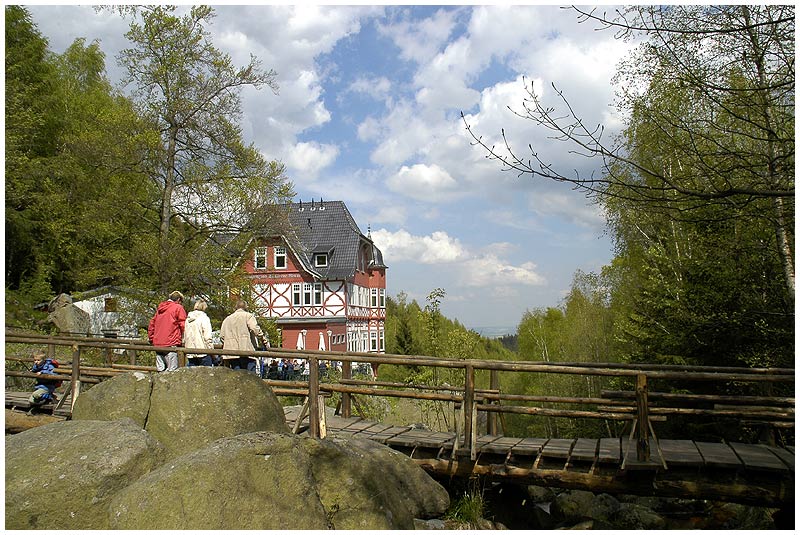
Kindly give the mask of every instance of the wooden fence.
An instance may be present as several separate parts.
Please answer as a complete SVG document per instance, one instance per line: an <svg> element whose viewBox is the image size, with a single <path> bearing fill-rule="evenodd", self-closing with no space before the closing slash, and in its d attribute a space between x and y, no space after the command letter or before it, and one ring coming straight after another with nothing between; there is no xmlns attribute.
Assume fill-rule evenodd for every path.
<svg viewBox="0 0 800 535"><path fill-rule="evenodd" d="M336 392L341 395L341 414L350 418L354 396L383 396L455 403L460 415L456 432L462 438L458 453L475 460L478 412L487 412L487 433L498 435L498 415L517 414L573 418L587 418L631 422L631 436L637 444L637 460L649 462L651 438L655 438L651 421L673 416L731 417L779 428L794 428L794 387L791 397L766 395L756 396L735 396L680 394L651 392L650 385L653 379L692 382L760 383L766 385L794 383L794 369L713 367L614 363L554 363L540 362L467 360L384 354L297 350L277 348L254 352L155 347L138 340L79 337L54 337L6 332L5 344L22 344L54 356L57 345L71 348L71 360L62 362L56 373L59 380L70 381L70 398L72 405L80 394L81 383L96 383L117 374L133 371L155 371L154 367L137 364L139 353L172 350L178 352L180 366L185 366L187 355L212 353L217 355L304 359L309 365L308 381L266 381L278 395L307 396L310 436L319 437L325 435L323 396ZM636 387L629 391L603 391L600 397L534 396L503 393L499 387L499 373L538 373L629 378ZM464 386L418 385L353 379L351 366L353 362L462 370ZM342 362L341 379L335 382L321 382L319 361ZM105 355L104 366L81 365L81 353L90 347L99 350ZM522 403L560 403L567 406L594 405L595 410L534 407ZM476 373L480 371L489 372L489 389L476 388ZM38 377L29 372L6 369L6 377ZM6 355L6 362L31 360L27 357ZM126 363L119 363L115 350L124 352ZM713 404L713 408L686 407L698 403Z"/></svg>

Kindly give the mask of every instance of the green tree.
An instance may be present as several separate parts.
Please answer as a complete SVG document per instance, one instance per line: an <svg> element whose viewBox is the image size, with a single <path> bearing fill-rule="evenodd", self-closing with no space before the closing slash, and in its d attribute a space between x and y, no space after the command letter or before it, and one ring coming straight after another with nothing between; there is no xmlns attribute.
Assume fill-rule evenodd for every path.
<svg viewBox="0 0 800 535"><path fill-rule="evenodd" d="M48 60L47 40L39 32L26 9L19 6L5 6L5 212L6 232L5 236L6 288L15 289L37 278L45 287L49 284L47 269L43 269L45 262L40 256L38 244L39 226L42 216L35 201L37 192L42 190L43 174L39 169L41 160L56 154L58 125L55 116L47 111L54 108L54 93L53 89L54 67Z"/></svg>
<svg viewBox="0 0 800 535"><path fill-rule="evenodd" d="M123 8L122 12L132 18L127 37L133 46L122 51L118 59L127 72L126 83L133 84L135 101L141 114L154 125L158 138L146 166L150 180L159 193L152 222L157 238L150 246L157 253L148 257L151 269L158 274L161 291L167 291L174 284L191 284L196 277L191 260L213 232L253 230L269 225L267 206L290 199L292 192L281 164L266 161L255 147L244 143L240 126L240 89L247 86L257 88L268 87L277 93L276 72L263 70L254 56L247 65L237 68L228 56L214 47L206 26L214 17L213 9L207 6L192 6L184 15L177 15L175 6L150 6L141 8ZM212 280L221 266L215 265L205 280ZM204 258L207 267L212 258Z"/></svg>
<svg viewBox="0 0 800 535"><path fill-rule="evenodd" d="M61 55L50 52L24 8L7 7L7 13L6 204L6 284L9 289L18 289L36 301L49 299L53 293L74 291L112 282L129 283L135 278L136 262L131 245L142 228L140 206L148 201L149 193L135 169L144 152L143 128L130 102L113 89L105 76L104 55L96 42L88 45L81 39L77 40Z"/></svg>
<svg viewBox="0 0 800 535"><path fill-rule="evenodd" d="M588 176L559 171L532 147L530 156L519 156L507 142L502 149L489 146L470 130L476 142L495 160L520 173L569 183L602 201L615 198L647 210L658 210L674 220L698 220L707 216L708 205L720 207L715 216L771 222L773 254L780 260L787 295L794 296L794 74L795 39L794 6L697 6L634 6L609 17L575 7L582 22L592 21L617 30L619 38L642 37L641 46L622 64L617 74L619 106L631 120L620 143L610 144L603 138L603 127L587 125L573 110L563 92L555 90L565 109L545 106L531 85L519 116L553 132L555 137L570 143L576 152L601 159L604 172Z"/></svg>

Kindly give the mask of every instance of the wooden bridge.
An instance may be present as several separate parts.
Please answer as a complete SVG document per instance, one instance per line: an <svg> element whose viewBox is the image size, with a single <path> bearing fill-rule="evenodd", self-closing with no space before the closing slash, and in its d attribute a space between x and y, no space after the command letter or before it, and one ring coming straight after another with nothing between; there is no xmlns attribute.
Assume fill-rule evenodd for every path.
<svg viewBox="0 0 800 535"><path fill-rule="evenodd" d="M304 397L305 405L286 409L287 421L294 431L312 436L355 436L377 441L403 453L437 477L483 477L516 481L521 483L613 493L701 498L778 507L794 506L794 397L769 396L770 384L791 384L793 394L794 370L643 365L454 360L426 357L270 349L255 355L270 358L304 358L311 364L308 382L266 380L277 395ZM53 413L68 417L72 402L80 395L81 383L96 383L112 376L133 371L154 371L154 367L137 364L138 357L155 349L139 340L115 340L91 338L57 338L6 333L6 378L33 376L29 372L9 369L9 363L28 364L21 348L55 354L58 346L70 348L72 361L63 360L57 374L70 385L57 403L49 406ZM655 436L652 422L674 417L729 418L790 433L792 443L783 445L677 440ZM370 421L352 413L352 406L363 396L387 396L450 403L459 416L453 431L437 432L414 426L399 426ZM500 391L499 373L538 373L629 378L631 390L603 391L599 398L513 395ZM590 418L628 422L630 430L625 436L606 438L520 438L504 436L499 429L503 413L564 418ZM355 362L463 370L463 385L416 385L352 379L351 366ZM768 394L757 396L728 396L650 392L649 384L678 380L684 387L693 382L717 381L760 384ZM320 379L318 363L321 359L342 362L342 378L327 382ZM6 391L6 407L26 408L27 395ZM337 392L341 399L335 415L325 410L324 398ZM488 374L489 388L476 388L476 372ZM486 413L485 433L478 430L478 412ZM178 360L185 362L186 354L201 352L181 347ZM575 409L554 409L544 404L570 405ZM216 350L218 354L243 355L247 352ZM86 357L90 352L99 362L89 366ZM9 347L15 347L19 355L12 357Z"/></svg>

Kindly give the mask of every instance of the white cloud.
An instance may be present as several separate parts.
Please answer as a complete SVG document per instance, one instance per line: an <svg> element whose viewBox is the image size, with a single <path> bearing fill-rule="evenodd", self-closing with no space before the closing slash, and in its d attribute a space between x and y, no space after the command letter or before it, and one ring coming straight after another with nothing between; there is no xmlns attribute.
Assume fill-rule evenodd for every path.
<svg viewBox="0 0 800 535"><path fill-rule="evenodd" d="M495 244L495 251L475 255L464 247L459 240L442 231L437 231L428 236L416 236L402 229L393 233L383 228L372 232L373 241L381 249L388 264L395 262L414 262L422 264L446 264L452 276L451 281L466 287L493 287L523 285L530 286L540 286L546 284L545 278L537 272L537 266L531 262L525 262L518 266L512 265L499 256L511 250L510 244Z"/></svg>
<svg viewBox="0 0 800 535"><path fill-rule="evenodd" d="M517 266L511 265L494 254L485 254L466 261L460 271L460 282L466 286L484 287L525 285L534 286L541 286L546 284L544 277L537 273L535 263L527 262Z"/></svg>
<svg viewBox="0 0 800 535"><path fill-rule="evenodd" d="M429 202L435 202L455 198L458 192L458 184L447 171L435 164L431 165L418 164L410 167L404 166L386 181L388 186L394 192L411 197L418 200Z"/></svg>
<svg viewBox="0 0 800 535"><path fill-rule="evenodd" d="M405 20L391 24L379 24L378 29L382 34L389 36L400 49L400 55L404 59L421 63L429 61L447 41L455 25L458 11L438 10L433 16L422 20Z"/></svg>
<svg viewBox="0 0 800 535"><path fill-rule="evenodd" d="M335 145L322 144L315 142L302 142L296 144L290 152L285 162L287 167L303 175L303 178L312 180L317 178L319 172L333 164L340 150Z"/></svg>
<svg viewBox="0 0 800 535"><path fill-rule="evenodd" d="M351 92L364 94L378 101L385 100L389 95L393 83L387 77L364 77L362 76L353 81L348 88Z"/></svg>
<svg viewBox="0 0 800 535"><path fill-rule="evenodd" d="M588 200L579 203L575 195L564 192L547 191L542 188L538 188L529 195L529 208L541 216L557 216L579 226L586 228L599 229L604 227L606 223L605 217L600 207L594 204L590 204Z"/></svg>
<svg viewBox="0 0 800 535"><path fill-rule="evenodd" d="M406 222L408 215L406 206L395 205L390 206L383 206L378 211L371 219L372 222L387 224L402 225Z"/></svg>
<svg viewBox="0 0 800 535"><path fill-rule="evenodd" d="M372 240L382 251L387 262L397 262L410 261L425 264L438 264L455 262L465 258L466 252L459 240L451 237L446 232L436 231L428 236L414 236L404 229L396 232L391 232L385 229L372 231Z"/></svg>

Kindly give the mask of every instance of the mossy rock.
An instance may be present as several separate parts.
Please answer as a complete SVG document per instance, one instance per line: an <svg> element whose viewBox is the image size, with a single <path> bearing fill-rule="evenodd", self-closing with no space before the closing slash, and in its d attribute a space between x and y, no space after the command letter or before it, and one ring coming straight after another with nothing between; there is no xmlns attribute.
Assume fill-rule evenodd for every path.
<svg viewBox="0 0 800 535"><path fill-rule="evenodd" d="M173 456L201 448L219 438L260 431L289 433L283 409L271 388L254 374L221 367L191 367L163 373L145 375L138 373L125 374L100 383L79 396L73 415L74 420L86 418L111 420L128 415L166 446Z"/></svg>
<svg viewBox="0 0 800 535"><path fill-rule="evenodd" d="M41 426L6 438L5 481L5 529L105 529L109 527L108 504L115 493L162 463L165 456L165 448L129 418L117 421L65 421Z"/></svg>
<svg viewBox="0 0 800 535"><path fill-rule="evenodd" d="M174 459L117 494L111 504L111 527L118 529L359 529L414 529L414 517L424 518L440 515L448 508L449 500L446 490L408 458L381 445L362 439L319 439L266 432L259 432L218 440L204 448Z"/></svg>

